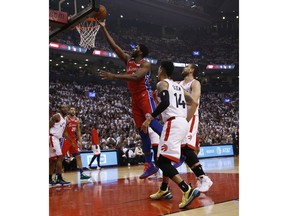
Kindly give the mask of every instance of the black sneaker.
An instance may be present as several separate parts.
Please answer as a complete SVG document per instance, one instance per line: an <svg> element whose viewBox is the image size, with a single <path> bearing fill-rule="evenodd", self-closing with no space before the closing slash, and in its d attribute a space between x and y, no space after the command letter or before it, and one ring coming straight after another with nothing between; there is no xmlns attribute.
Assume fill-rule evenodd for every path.
<svg viewBox="0 0 288 216"><path fill-rule="evenodd" d="M56 185L56 181L50 180L49 181L49 186L53 186Z"/></svg>
<svg viewBox="0 0 288 216"><path fill-rule="evenodd" d="M83 173L81 173L80 178L80 180L86 180L91 178L91 176L88 176Z"/></svg>
<svg viewBox="0 0 288 216"><path fill-rule="evenodd" d="M63 179L61 175L60 176L56 176L55 179L56 185L63 185L61 186L65 185L68 185L72 182L68 182Z"/></svg>
<svg viewBox="0 0 288 216"><path fill-rule="evenodd" d="M57 181L56 179L56 185L63 185L61 186L66 185L70 185L71 182L68 182L62 179L58 179Z"/></svg>

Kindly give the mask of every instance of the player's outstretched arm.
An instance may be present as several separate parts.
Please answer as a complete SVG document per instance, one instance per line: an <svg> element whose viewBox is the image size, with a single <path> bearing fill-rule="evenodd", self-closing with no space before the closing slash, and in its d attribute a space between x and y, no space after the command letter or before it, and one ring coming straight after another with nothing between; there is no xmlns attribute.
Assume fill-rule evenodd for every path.
<svg viewBox="0 0 288 216"><path fill-rule="evenodd" d="M116 80L133 81L138 81L142 79L143 79L144 76L150 71L151 67L150 63L146 62L140 65L142 66L135 72L137 73L131 74L115 74L105 71L101 70L99 76L103 78L101 79L112 80Z"/></svg>
<svg viewBox="0 0 288 216"><path fill-rule="evenodd" d="M130 58L131 57L127 54L119 47L111 36L106 27L106 24L104 20L103 22L98 20L97 21L99 25L100 25L102 30L103 30L105 37L107 41L111 47L116 53L121 60L125 62L126 65L127 63L127 62Z"/></svg>

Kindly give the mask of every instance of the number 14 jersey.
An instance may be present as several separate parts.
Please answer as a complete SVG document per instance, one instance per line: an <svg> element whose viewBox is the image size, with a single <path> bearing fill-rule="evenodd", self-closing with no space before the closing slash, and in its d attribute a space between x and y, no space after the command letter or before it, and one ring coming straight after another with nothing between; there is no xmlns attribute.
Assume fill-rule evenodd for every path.
<svg viewBox="0 0 288 216"><path fill-rule="evenodd" d="M174 117L182 117L186 118L187 116L187 106L184 94L184 91L182 87L177 83L172 80L167 79L163 79L169 84L168 90L169 94L169 100L170 104L169 105L162 113L162 117L164 124L169 118Z"/></svg>

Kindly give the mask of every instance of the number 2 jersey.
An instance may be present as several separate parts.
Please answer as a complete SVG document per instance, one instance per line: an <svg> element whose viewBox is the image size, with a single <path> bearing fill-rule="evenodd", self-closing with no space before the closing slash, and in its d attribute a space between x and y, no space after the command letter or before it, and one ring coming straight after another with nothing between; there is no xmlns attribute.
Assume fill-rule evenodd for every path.
<svg viewBox="0 0 288 216"><path fill-rule="evenodd" d="M168 90L169 94L169 100L170 104L169 105L162 113L163 122L165 123L169 118L174 117L182 117L186 118L187 116L187 105L185 100L184 91L182 87L177 83L172 80L167 79L163 79L169 84Z"/></svg>
<svg viewBox="0 0 288 216"><path fill-rule="evenodd" d="M79 138L77 137L76 137L76 133L78 125L79 119L77 117L73 119L68 116L66 118L67 123L66 126L68 135L69 133L70 138L76 142L76 138Z"/></svg>

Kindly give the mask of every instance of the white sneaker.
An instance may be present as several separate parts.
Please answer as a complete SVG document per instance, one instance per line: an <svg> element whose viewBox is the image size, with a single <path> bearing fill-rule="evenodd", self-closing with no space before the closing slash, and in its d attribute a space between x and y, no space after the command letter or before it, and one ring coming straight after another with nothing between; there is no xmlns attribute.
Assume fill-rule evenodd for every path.
<svg viewBox="0 0 288 216"><path fill-rule="evenodd" d="M200 192L207 192L212 185L213 183L209 177L205 175L206 176L201 177L203 178L199 177L198 176L197 184L196 182L197 187Z"/></svg>
<svg viewBox="0 0 288 216"><path fill-rule="evenodd" d="M155 173L156 177L156 178L161 179L163 178L163 172L159 169L157 173Z"/></svg>

